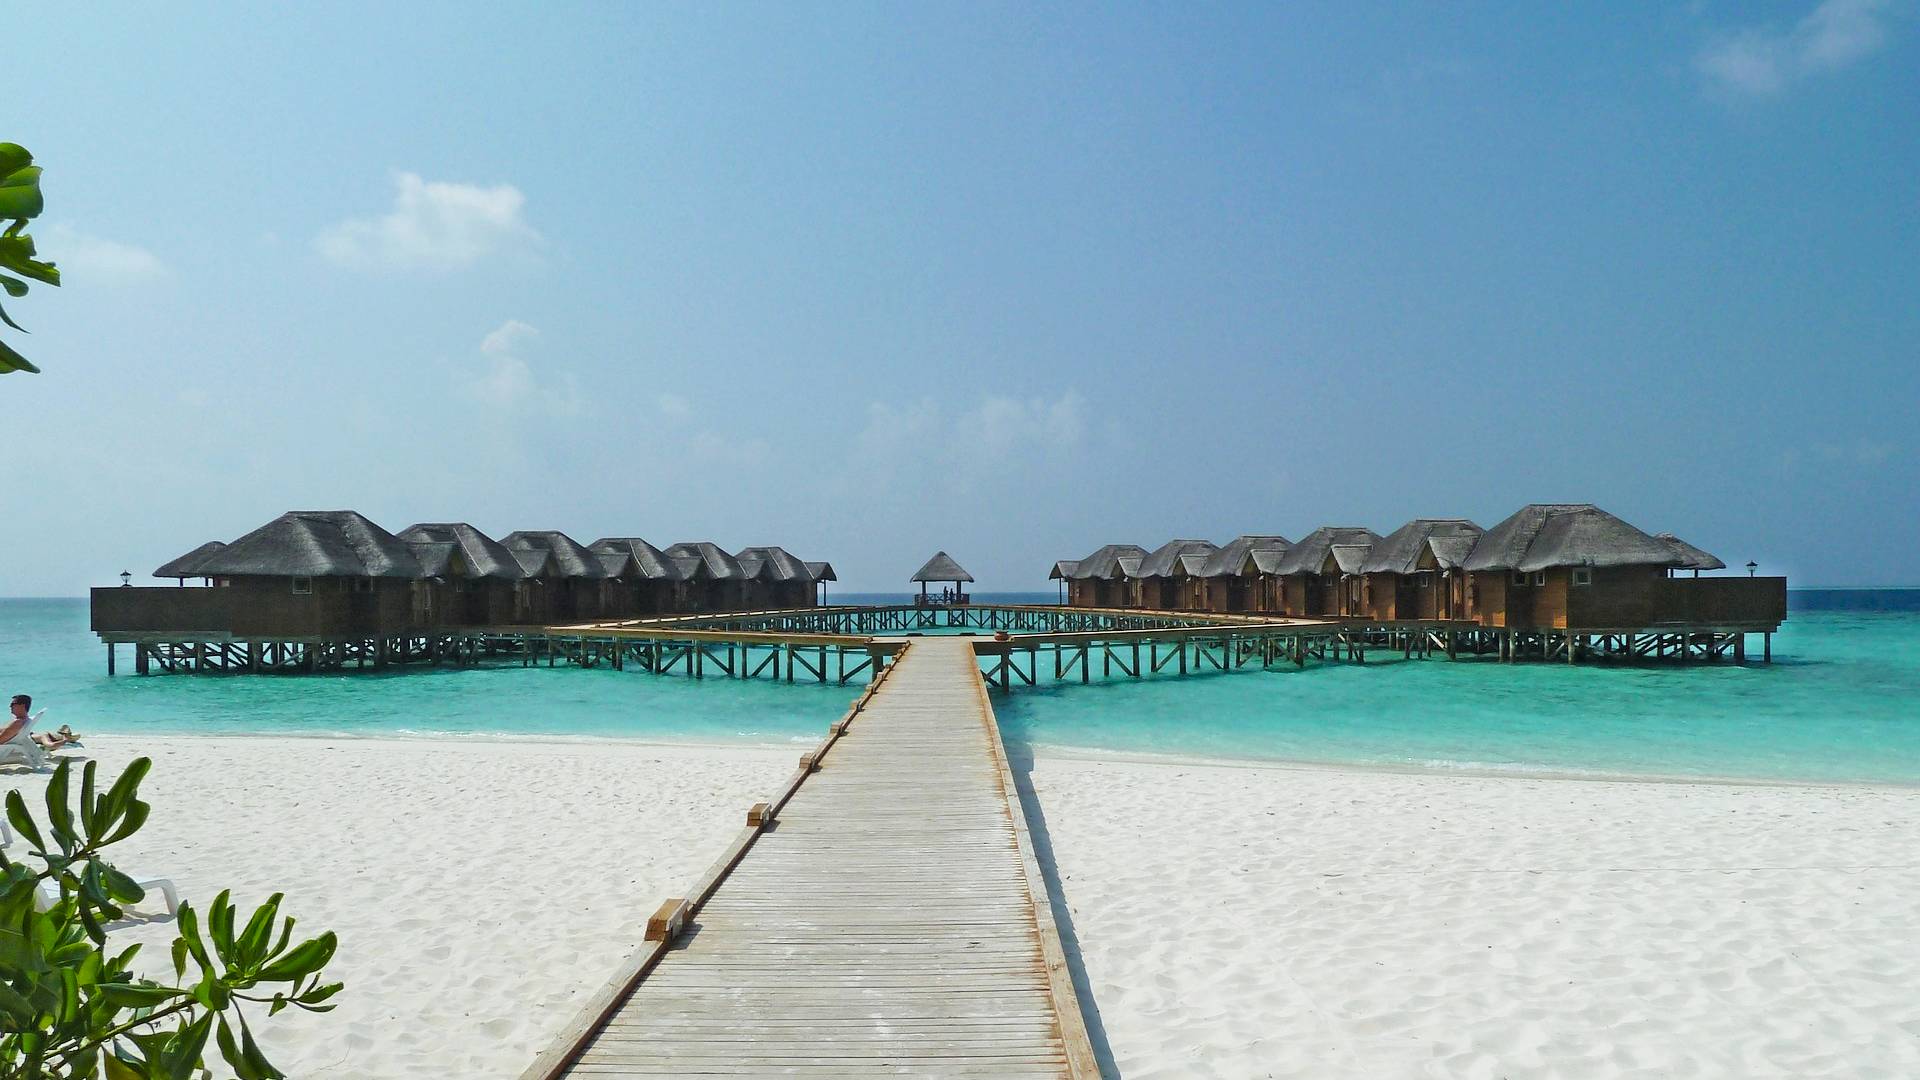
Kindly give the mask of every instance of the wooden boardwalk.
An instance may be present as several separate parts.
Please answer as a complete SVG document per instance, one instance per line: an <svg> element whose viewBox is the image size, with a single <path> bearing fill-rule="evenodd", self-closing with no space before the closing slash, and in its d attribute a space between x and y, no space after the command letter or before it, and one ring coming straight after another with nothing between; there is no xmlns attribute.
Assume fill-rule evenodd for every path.
<svg viewBox="0 0 1920 1080"><path fill-rule="evenodd" d="M1092 1080L1098 1072L970 638L916 638L788 799L767 809L774 821L738 842L697 893L711 893L683 930L608 992L526 1077L793 1076L1063 1077Z"/></svg>

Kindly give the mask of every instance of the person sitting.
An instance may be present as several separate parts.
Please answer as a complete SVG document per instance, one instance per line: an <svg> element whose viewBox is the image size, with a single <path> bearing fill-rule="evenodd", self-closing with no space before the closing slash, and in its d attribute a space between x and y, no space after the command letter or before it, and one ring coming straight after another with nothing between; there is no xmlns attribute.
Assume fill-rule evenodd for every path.
<svg viewBox="0 0 1920 1080"><path fill-rule="evenodd" d="M17 760L32 766L40 764L46 752L79 743L69 727L64 726L54 733L34 733L30 727L39 714L29 715L32 699L29 695L19 694L10 699L10 721L0 729L0 762Z"/></svg>

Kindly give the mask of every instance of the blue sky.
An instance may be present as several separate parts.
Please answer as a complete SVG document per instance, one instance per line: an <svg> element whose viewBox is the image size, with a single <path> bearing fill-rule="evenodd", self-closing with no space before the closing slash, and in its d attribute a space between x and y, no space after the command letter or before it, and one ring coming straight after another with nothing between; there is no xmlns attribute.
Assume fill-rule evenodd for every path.
<svg viewBox="0 0 1920 1080"><path fill-rule="evenodd" d="M782 546L836 563L847 589L896 589L934 548L948 549L991 589L1043 587L1048 564L1103 544L1366 524L1384 533L1412 516L1470 516L1488 526L1527 501L1586 501L1809 585L1914 583L1920 509L1920 13L1911 1L1762 4L1245 8L872 5L711 7L381 5L15 13L6 138L37 154L50 207L33 230L67 282L8 304L43 375L0 378L10 452L0 502L11 529L0 595L74 594L293 509L356 507L394 530L417 520L468 520L496 534L522 528Z"/></svg>

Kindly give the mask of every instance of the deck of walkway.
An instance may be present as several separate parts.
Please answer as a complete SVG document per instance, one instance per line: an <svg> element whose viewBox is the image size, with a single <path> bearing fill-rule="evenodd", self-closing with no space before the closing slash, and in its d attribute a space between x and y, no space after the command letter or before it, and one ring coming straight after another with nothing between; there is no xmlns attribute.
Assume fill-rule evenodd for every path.
<svg viewBox="0 0 1920 1080"><path fill-rule="evenodd" d="M783 1076L1097 1077L1097 1069L1053 923L1049 902L969 639L917 637L873 697L665 955L554 1077Z"/></svg>

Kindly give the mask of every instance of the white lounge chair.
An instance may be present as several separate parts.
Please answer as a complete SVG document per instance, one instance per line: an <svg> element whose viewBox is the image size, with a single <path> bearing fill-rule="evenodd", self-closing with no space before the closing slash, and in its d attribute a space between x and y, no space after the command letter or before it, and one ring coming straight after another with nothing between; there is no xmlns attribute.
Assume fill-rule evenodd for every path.
<svg viewBox="0 0 1920 1080"><path fill-rule="evenodd" d="M176 885L169 879L150 879L136 882L150 893L156 890L160 892L168 916L177 916L179 901ZM41 882L36 897L36 907L40 910L46 910L59 900L58 886L51 882Z"/></svg>

